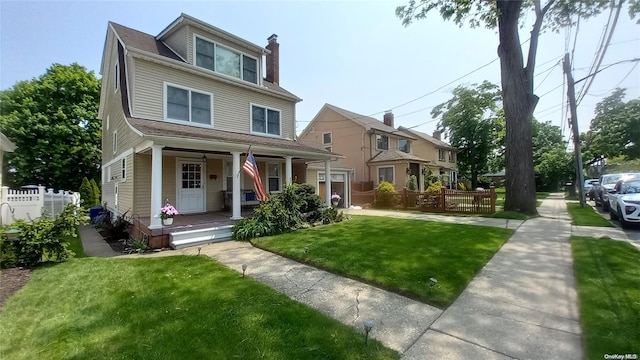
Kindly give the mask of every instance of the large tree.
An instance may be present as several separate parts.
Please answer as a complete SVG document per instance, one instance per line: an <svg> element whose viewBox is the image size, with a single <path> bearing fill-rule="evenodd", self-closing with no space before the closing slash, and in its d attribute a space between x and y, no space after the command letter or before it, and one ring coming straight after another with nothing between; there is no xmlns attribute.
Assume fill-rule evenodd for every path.
<svg viewBox="0 0 640 360"><path fill-rule="evenodd" d="M611 158L623 155L630 159L635 159L640 157L640 99L633 99L627 102L623 101L625 94L625 89L618 88L609 96L605 98L596 105L595 116L591 122L590 128L585 137L585 151L592 157L604 156L607 158Z"/></svg>
<svg viewBox="0 0 640 360"><path fill-rule="evenodd" d="M8 90L0 92L0 130L17 145L15 152L7 154L7 183L12 186L19 186L27 184L37 184L58 189L78 190L84 177L99 180L101 133L101 124L97 117L100 95L100 82L92 71L88 72L84 67L74 63L70 65L54 64L42 75L29 81L20 81Z"/></svg>
<svg viewBox="0 0 640 360"><path fill-rule="evenodd" d="M502 122L499 111L501 96L498 86L486 81L481 84L468 87L460 86L454 89L452 99L435 107L432 111L432 116L436 118L441 117L438 128L444 130L452 146L458 149L457 160L460 176L471 178L472 188L478 187L478 176L489 171L489 160L496 149L496 143L495 134L501 130Z"/></svg>
<svg viewBox="0 0 640 360"><path fill-rule="evenodd" d="M490 28L498 27L499 39L498 53L501 65L501 78L506 129L505 153L506 191L505 210L516 211L532 215L537 214L536 205L534 170L532 151L532 117L539 98L534 93L534 75L539 36L544 24L554 30L568 25L574 15L584 19L598 14L610 5L610 1L592 0L547 0L543 6L540 0L519 1L515 0L471 1L467 0L410 0L407 6L399 6L396 10L396 15L402 19L403 24L408 25L415 19L424 19L431 10L436 10L446 20L451 20L460 25L467 23L472 27L484 26ZM523 42L519 35L519 27L524 25L524 12L533 11L534 20L528 42ZM634 16L640 9L640 0L631 0L630 14ZM529 48L525 62L521 43ZM619 5L625 1L617 0Z"/></svg>
<svg viewBox="0 0 640 360"><path fill-rule="evenodd" d="M549 122L540 122L533 118L532 135L532 143L534 168L539 177L537 184L540 190L553 191L558 190L559 186L575 177L575 163L571 154L566 151L567 143L563 139L560 127L553 125Z"/></svg>

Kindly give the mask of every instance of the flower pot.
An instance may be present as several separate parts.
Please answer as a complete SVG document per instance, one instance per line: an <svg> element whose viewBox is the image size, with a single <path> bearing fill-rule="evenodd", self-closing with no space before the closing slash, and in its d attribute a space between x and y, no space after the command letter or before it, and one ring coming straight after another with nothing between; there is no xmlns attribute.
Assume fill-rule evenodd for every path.
<svg viewBox="0 0 640 360"><path fill-rule="evenodd" d="M174 221L173 217L168 217L170 218L162 219L162 221L163 225L168 226L168 225L172 225L173 223L173 219Z"/></svg>
<svg viewBox="0 0 640 360"><path fill-rule="evenodd" d="M333 206L337 206L339 202L340 201L333 200L332 202Z"/></svg>

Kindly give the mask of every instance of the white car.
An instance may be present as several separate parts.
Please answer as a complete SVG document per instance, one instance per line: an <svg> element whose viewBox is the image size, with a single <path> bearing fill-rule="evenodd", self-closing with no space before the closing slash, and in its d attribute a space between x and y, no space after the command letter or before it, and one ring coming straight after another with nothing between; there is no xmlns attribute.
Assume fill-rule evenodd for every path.
<svg viewBox="0 0 640 360"><path fill-rule="evenodd" d="M611 220L620 220L621 225L623 228L627 228L633 223L640 223L640 178L633 178L620 180L616 183L614 189L608 193L609 211Z"/></svg>

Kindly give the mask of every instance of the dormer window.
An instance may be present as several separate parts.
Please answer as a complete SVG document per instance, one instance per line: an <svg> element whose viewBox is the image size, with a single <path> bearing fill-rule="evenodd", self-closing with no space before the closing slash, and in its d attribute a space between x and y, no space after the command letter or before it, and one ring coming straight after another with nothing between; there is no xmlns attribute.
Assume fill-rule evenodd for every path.
<svg viewBox="0 0 640 360"><path fill-rule="evenodd" d="M389 148L389 140L388 136L384 135L376 135L376 149L379 150L388 150Z"/></svg>
<svg viewBox="0 0 640 360"><path fill-rule="evenodd" d="M258 62L256 58L252 57L198 36L194 36L195 57L195 65L227 76L237 78L254 84L258 84Z"/></svg>
<svg viewBox="0 0 640 360"><path fill-rule="evenodd" d="M399 139L398 142L398 150L403 151L401 152L409 153L410 151L410 141L407 139Z"/></svg>

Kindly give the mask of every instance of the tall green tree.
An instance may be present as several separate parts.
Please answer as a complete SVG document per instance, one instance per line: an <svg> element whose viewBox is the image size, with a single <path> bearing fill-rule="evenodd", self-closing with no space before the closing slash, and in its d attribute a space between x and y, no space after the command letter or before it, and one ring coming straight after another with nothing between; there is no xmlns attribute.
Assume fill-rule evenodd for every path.
<svg viewBox="0 0 640 360"><path fill-rule="evenodd" d="M625 89L618 88L609 96L605 98L596 105L595 116L591 122L590 128L588 132L584 137L585 141L585 150L590 156L595 157L603 155L607 158L611 158L621 156L625 156L630 159L635 159L640 157L640 99L633 99L627 102L623 101L625 94Z"/></svg>
<svg viewBox="0 0 640 360"><path fill-rule="evenodd" d="M16 151L7 155L6 161L8 172L6 176L9 186L20 186L26 184L38 184L57 189L76 190L84 177L91 179L99 179L101 135L101 125L97 117L100 98L100 83L93 71L89 72L83 67L75 63L70 65L54 64L42 75L29 81L20 81L8 90L0 92L0 130L16 144Z"/></svg>
<svg viewBox="0 0 640 360"><path fill-rule="evenodd" d="M559 126L552 125L551 122L540 122L533 118L532 135L532 139L534 168L539 177L538 186L539 190L554 191L558 190L559 186L575 177L575 164L572 154L566 151L567 142L562 138L562 132Z"/></svg>
<svg viewBox="0 0 640 360"><path fill-rule="evenodd" d="M404 25L408 25L415 19L425 19L432 10L438 13L446 20L450 20L461 26L466 23L473 28L483 26L490 28L498 28L499 43L498 50L501 66L501 78L506 129L505 154L506 188L505 210L516 211L532 215L537 214L536 204L532 140L532 125L533 113L539 99L534 92L534 76L539 38L543 26L556 30L568 25L578 15L582 20L596 15L610 6L610 1L592 0L546 0L543 6L541 0L503 0L481 1L459 0L409 0L408 5L396 7L396 15L401 18ZM528 43L520 39L519 28L523 26L530 12L533 16L533 22ZM630 4L629 14L633 17L640 11L640 0L629 0ZM523 55L522 45L528 47L526 59ZM625 0L617 0L616 4L621 7Z"/></svg>
<svg viewBox="0 0 640 360"><path fill-rule="evenodd" d="M441 117L438 127L444 130L452 146L458 149L457 159L459 175L470 178L473 188L477 187L479 175L488 172L489 159L496 149L497 142L495 135L500 129L502 122L499 114L501 95L498 86L486 81L481 84L468 87L460 86L454 89L452 99L435 107L432 111L433 118Z"/></svg>

